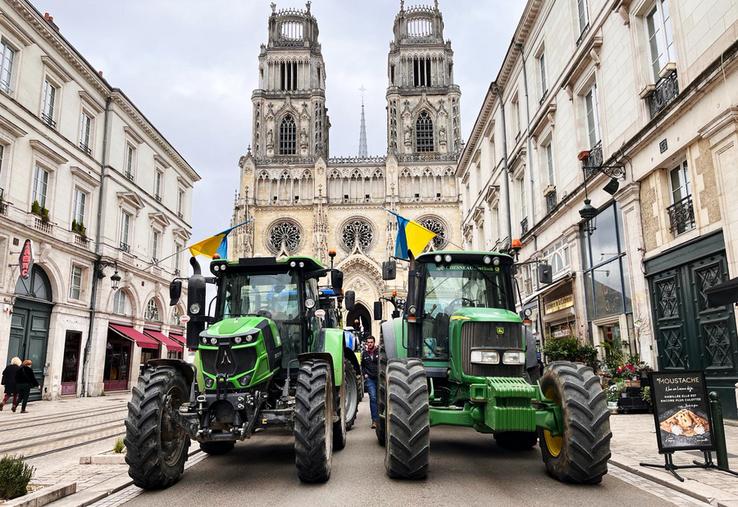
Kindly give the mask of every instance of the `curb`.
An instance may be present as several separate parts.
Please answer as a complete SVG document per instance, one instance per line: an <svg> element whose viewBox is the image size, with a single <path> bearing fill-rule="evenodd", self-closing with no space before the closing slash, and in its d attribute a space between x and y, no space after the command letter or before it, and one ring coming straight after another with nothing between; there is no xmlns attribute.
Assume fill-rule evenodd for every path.
<svg viewBox="0 0 738 507"><path fill-rule="evenodd" d="M120 465L125 464L125 453L120 453L118 454L103 454L90 456L86 456L80 457L79 463L83 465Z"/></svg>
<svg viewBox="0 0 738 507"><path fill-rule="evenodd" d="M34 493L28 494L7 502L2 506L7 507L39 507L53 502L76 493L77 489L77 482L67 482L42 488Z"/></svg>

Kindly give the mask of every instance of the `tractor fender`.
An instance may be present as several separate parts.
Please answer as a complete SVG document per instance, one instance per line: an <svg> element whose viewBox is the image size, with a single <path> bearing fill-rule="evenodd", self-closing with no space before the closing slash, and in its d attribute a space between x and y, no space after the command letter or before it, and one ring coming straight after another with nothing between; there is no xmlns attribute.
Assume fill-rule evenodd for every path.
<svg viewBox="0 0 738 507"><path fill-rule="evenodd" d="M361 373L361 367L355 352L353 352L349 347L344 347L344 356L352 365L357 373Z"/></svg>
<svg viewBox="0 0 738 507"><path fill-rule="evenodd" d="M188 386L191 385L195 376L195 366L183 360L179 359L158 358L147 361L147 366L170 366L181 372L187 381Z"/></svg>
<svg viewBox="0 0 738 507"><path fill-rule="evenodd" d="M299 362L309 358L318 358L326 360L332 365L334 384L339 387L343 381L343 371L344 347L343 330L331 328L321 329L309 352L298 355ZM321 354L319 356L313 354Z"/></svg>
<svg viewBox="0 0 738 507"><path fill-rule="evenodd" d="M393 320L389 320L381 323L381 334L382 342L388 360L399 357L397 347L397 340L395 334L395 326Z"/></svg>

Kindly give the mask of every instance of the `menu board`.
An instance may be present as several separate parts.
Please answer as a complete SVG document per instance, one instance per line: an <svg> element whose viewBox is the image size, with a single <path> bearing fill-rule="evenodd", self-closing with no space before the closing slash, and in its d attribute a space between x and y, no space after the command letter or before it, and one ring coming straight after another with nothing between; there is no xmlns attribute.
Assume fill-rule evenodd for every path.
<svg viewBox="0 0 738 507"><path fill-rule="evenodd" d="M709 407L704 372L682 372L676 373L654 372L650 374L651 380L651 396L653 404L658 446L660 454L681 450L708 450L713 448Z"/></svg>

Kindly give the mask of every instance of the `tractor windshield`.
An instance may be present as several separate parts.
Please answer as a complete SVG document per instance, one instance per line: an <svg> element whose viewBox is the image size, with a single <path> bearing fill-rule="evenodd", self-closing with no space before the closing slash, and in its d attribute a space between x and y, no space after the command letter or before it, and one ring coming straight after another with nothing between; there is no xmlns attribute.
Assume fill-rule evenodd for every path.
<svg viewBox="0 0 738 507"><path fill-rule="evenodd" d="M297 290L297 276L287 273L261 274L233 273L225 276L222 285L222 317L226 318L250 315L262 315L277 321L291 320L297 318L299 314L299 302Z"/></svg>
<svg viewBox="0 0 738 507"><path fill-rule="evenodd" d="M494 266L456 263L441 265L430 263L425 265L427 272L423 313L423 356L427 358L448 359L449 324L451 315L460 308L465 307L500 308L513 310L510 288L504 267Z"/></svg>

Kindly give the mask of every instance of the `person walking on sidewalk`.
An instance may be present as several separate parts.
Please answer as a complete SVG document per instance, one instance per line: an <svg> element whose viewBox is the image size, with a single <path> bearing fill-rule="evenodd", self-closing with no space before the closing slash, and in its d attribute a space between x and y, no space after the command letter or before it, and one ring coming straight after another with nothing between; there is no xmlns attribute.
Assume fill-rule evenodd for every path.
<svg viewBox="0 0 738 507"><path fill-rule="evenodd" d="M15 412L18 404L21 404L21 413L25 413L27 404L31 388L39 386L32 369L32 361L28 359L23 361L21 368L17 370L15 378L16 388L20 399L12 406L12 411Z"/></svg>
<svg viewBox="0 0 738 507"><path fill-rule="evenodd" d="M14 406L16 405L18 396L16 388L15 376L21 365L21 360L17 357L13 357L10 364L3 370L0 384L3 385L5 389L3 397L0 403L0 411L2 411L5 404L11 395L13 399L12 404Z"/></svg>
<svg viewBox="0 0 738 507"><path fill-rule="evenodd" d="M378 366L378 352L375 346L375 337L369 336L365 343L366 347L362 354L361 367L364 374L366 389L369 394L370 402L371 420L372 418L371 428L374 429L378 421L377 396Z"/></svg>

